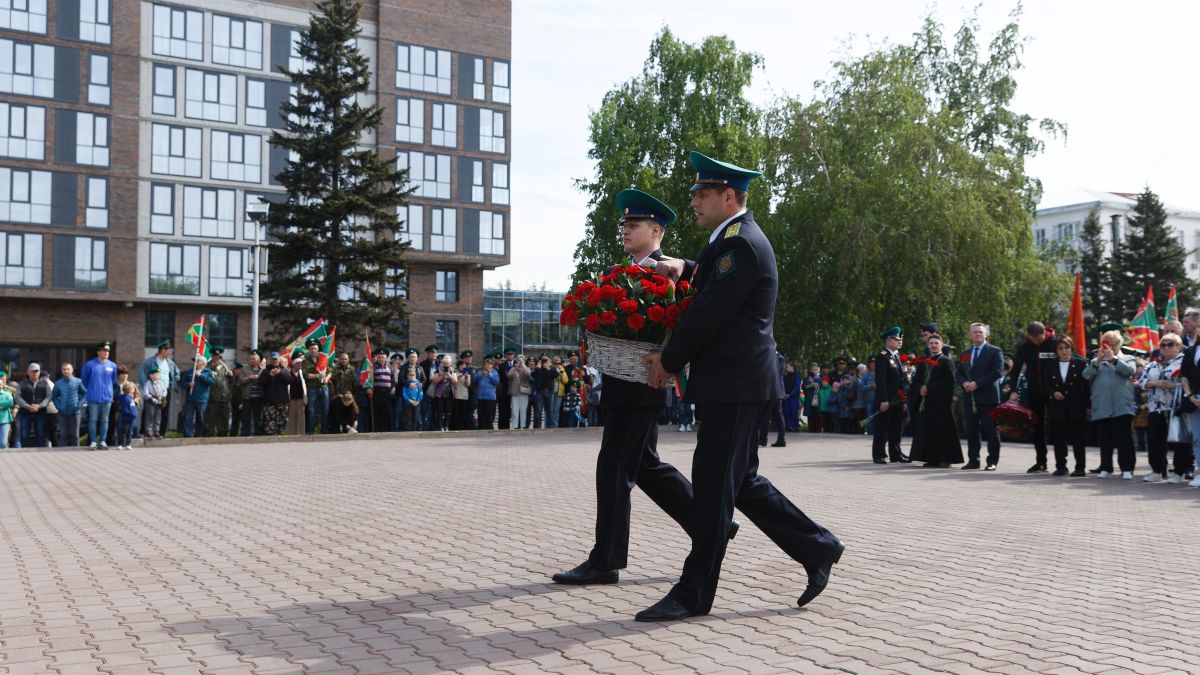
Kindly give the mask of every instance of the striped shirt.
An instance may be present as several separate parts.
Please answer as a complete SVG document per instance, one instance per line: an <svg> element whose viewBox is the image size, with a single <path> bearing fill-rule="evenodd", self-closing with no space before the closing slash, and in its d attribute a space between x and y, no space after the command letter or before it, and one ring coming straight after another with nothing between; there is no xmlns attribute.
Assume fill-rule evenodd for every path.
<svg viewBox="0 0 1200 675"><path fill-rule="evenodd" d="M392 388L392 372L389 364L381 366L377 365L374 368L374 390L379 391L390 391Z"/></svg>

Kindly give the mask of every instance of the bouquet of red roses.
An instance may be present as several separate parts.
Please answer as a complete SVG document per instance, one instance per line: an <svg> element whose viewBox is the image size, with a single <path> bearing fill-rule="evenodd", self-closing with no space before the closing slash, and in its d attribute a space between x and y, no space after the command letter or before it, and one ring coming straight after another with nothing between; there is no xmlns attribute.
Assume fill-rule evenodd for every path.
<svg viewBox="0 0 1200 675"><path fill-rule="evenodd" d="M640 361L641 356L659 349L693 301L694 290L687 281L674 282L646 267L632 265L615 267L595 281L584 281L563 298L560 324L568 326L583 325L588 335L589 361L603 373L639 382L647 368Z"/></svg>
<svg viewBox="0 0 1200 675"><path fill-rule="evenodd" d="M1007 401L993 409L990 413L990 417L994 422L998 431L1002 437L1012 440L1023 440L1038 422L1037 415L1030 409L1025 407L1014 401Z"/></svg>

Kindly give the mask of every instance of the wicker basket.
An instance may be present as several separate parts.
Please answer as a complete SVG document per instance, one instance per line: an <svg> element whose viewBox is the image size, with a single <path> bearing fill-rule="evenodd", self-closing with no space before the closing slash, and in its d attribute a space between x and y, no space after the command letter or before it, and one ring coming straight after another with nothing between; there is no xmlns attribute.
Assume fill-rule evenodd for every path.
<svg viewBox="0 0 1200 675"><path fill-rule="evenodd" d="M649 366L641 361L642 357L652 352L661 351L662 346L654 343L633 341L604 336L587 331L587 362L605 377L614 377L628 381L645 384L649 374ZM674 379L670 378L665 386L670 387L674 386Z"/></svg>

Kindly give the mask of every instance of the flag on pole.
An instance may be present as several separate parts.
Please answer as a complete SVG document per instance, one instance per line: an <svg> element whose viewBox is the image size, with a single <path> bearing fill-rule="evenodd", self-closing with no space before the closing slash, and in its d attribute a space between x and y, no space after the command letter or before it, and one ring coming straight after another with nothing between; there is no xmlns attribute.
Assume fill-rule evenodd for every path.
<svg viewBox="0 0 1200 675"><path fill-rule="evenodd" d="M1164 312L1164 321L1180 321L1179 311L1175 285L1173 283L1170 288L1169 295Z"/></svg>
<svg viewBox="0 0 1200 675"><path fill-rule="evenodd" d="M675 375L674 387L677 395L681 400L684 396L687 388L687 377L686 368Z"/></svg>
<svg viewBox="0 0 1200 675"><path fill-rule="evenodd" d="M1158 347L1159 333L1153 297L1153 287L1151 286L1145 299L1127 330L1130 339L1129 348L1142 351L1148 354Z"/></svg>
<svg viewBox="0 0 1200 675"><path fill-rule="evenodd" d="M306 341L310 338L323 339L328 335L328 327L324 319L321 318L311 324L297 337L282 349L278 350L282 355L289 355L298 349L303 349Z"/></svg>
<svg viewBox="0 0 1200 675"><path fill-rule="evenodd" d="M202 315L196 323L191 326L187 332L186 336L190 344L196 346L196 352L198 356L202 356L207 360L211 359L211 349L206 335L205 324L206 316Z"/></svg>
<svg viewBox="0 0 1200 675"><path fill-rule="evenodd" d="M372 396L373 386L373 374L372 353L368 337L366 340L366 353L359 370L358 377L360 385L368 397Z"/></svg>
<svg viewBox="0 0 1200 675"><path fill-rule="evenodd" d="M1084 325L1084 320L1081 291L1081 276L1078 272L1075 278L1074 291L1070 309L1067 330L1068 335L1074 343L1074 353L1086 359L1087 352L1086 333Z"/></svg>
<svg viewBox="0 0 1200 675"><path fill-rule="evenodd" d="M330 327L327 336L321 339L320 350L318 358L317 367L318 371L324 371L329 369L329 362L334 356L336 349L336 327Z"/></svg>

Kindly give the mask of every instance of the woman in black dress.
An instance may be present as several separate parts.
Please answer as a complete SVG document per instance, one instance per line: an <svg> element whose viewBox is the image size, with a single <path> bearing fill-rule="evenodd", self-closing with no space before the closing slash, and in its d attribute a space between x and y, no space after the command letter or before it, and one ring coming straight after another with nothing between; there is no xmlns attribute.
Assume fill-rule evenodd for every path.
<svg viewBox="0 0 1200 675"><path fill-rule="evenodd" d="M927 339L930 356L922 359L918 366L915 376L921 384L920 391L923 408L921 416L921 429L917 429L910 455L913 461L924 461L924 466L945 468L964 461L960 442L952 411L955 383L953 363L942 351L944 342L939 333L931 333Z"/></svg>

